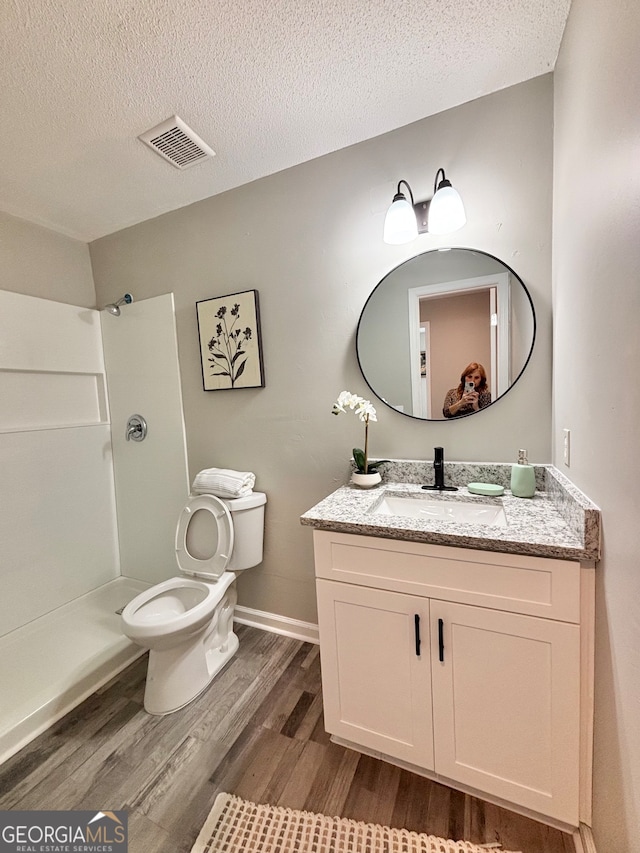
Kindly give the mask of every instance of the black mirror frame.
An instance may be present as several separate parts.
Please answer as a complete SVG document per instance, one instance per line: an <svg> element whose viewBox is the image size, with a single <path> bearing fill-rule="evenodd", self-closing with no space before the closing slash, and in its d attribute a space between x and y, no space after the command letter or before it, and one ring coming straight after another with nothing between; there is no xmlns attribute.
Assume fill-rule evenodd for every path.
<svg viewBox="0 0 640 853"><path fill-rule="evenodd" d="M532 339L528 355L520 371L507 390L487 406L482 409L452 418L424 418L405 412L400 411L382 399L371 385L362 367L358 345L358 339L360 328L365 311L376 290L387 280L389 276L405 264L421 256L434 252L443 251L442 249L434 249L419 253L395 266L382 278L370 293L361 311L356 330L355 343L358 366L367 386L380 402L398 414L419 421L427 423L441 423L459 421L487 410L497 403L503 400L520 379L525 371L531 359L535 345L537 329L537 319L535 309L531 295L523 280L512 267L496 256L482 250L465 247L447 247L446 251L462 250L481 254L499 263L515 277L522 287L527 298L532 314Z"/></svg>

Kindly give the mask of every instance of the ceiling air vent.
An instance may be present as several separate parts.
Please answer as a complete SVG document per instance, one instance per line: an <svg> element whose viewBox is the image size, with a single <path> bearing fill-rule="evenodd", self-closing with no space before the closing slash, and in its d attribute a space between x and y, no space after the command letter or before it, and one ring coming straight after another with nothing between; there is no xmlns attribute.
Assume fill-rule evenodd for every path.
<svg viewBox="0 0 640 853"><path fill-rule="evenodd" d="M174 116L142 134L138 138L180 170L185 169L203 160L215 156L215 152L178 117Z"/></svg>

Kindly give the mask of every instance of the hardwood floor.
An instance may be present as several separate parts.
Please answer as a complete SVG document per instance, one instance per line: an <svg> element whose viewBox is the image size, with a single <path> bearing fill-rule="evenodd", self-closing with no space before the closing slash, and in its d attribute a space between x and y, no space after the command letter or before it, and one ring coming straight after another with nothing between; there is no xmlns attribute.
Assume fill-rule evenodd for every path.
<svg viewBox="0 0 640 853"><path fill-rule="evenodd" d="M533 853L575 853L570 836L377 760L331 743L323 727L318 646L241 626L237 630L240 641L240 651L206 691L185 709L165 717L152 717L142 710L146 657L137 662L0 767L0 809L126 809L129 814L129 853L188 853L220 790L251 800L400 827L478 843L499 842L507 849Z"/></svg>

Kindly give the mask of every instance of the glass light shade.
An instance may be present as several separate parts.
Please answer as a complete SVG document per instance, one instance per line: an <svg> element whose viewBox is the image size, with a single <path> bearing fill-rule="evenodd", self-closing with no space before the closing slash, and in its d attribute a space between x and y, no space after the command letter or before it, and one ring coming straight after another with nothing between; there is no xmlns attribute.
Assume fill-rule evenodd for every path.
<svg viewBox="0 0 640 853"><path fill-rule="evenodd" d="M403 197L393 201L387 212L385 219L383 238L385 243L397 245L407 243L417 238L418 234L417 221L413 206Z"/></svg>
<svg viewBox="0 0 640 853"><path fill-rule="evenodd" d="M466 224L466 216L462 200L458 192L451 186L445 186L437 191L430 203L428 215L428 232L434 234L447 234L458 230Z"/></svg>

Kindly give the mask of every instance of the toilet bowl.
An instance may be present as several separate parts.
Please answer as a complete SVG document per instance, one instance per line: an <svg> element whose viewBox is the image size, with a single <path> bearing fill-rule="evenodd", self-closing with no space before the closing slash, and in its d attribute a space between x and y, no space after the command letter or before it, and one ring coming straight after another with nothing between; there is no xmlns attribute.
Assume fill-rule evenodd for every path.
<svg viewBox="0 0 640 853"><path fill-rule="evenodd" d="M262 561L265 494L254 492L244 498L224 499L211 495L191 495L181 513L176 533L176 559L182 576L171 578L149 588L132 600L122 611L123 634L150 651L144 701L145 708L150 714L164 715L182 708L198 696L237 651L239 643L233 629L233 613L237 598L235 587L236 574Z"/></svg>

